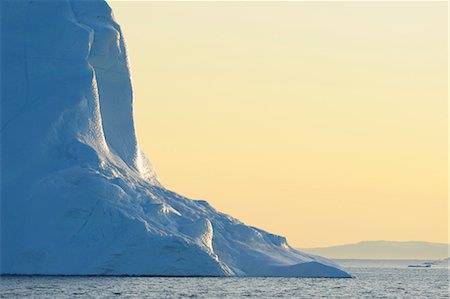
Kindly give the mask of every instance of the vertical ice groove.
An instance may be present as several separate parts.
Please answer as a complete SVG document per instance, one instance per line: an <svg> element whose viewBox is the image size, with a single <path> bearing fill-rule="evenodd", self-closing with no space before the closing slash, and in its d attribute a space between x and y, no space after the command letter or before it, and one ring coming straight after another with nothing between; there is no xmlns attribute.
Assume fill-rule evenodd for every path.
<svg viewBox="0 0 450 299"><path fill-rule="evenodd" d="M90 28L95 33L88 60L89 64L93 67L97 83L102 126L106 142L111 150L130 167L152 183L157 183L156 175L151 165L139 148L137 140L133 115L133 92L126 50L120 27L114 20L110 7L103 1L95 1L80 3L80 1L72 1L72 9L79 23Z"/></svg>

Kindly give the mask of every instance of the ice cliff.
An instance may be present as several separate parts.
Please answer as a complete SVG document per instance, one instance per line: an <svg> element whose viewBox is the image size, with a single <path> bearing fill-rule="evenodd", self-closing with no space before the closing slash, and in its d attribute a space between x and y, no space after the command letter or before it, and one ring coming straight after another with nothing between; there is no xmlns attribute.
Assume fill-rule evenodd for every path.
<svg viewBox="0 0 450 299"><path fill-rule="evenodd" d="M1 1L1 252L0 269L2 274L131 275L209 275L331 277L350 277L346 272L327 259L302 253L289 246L284 238L250 226L217 211L204 201L187 199L161 186L151 165L139 148L136 138L132 111L133 93L123 35L106 2L62 0L56 1Z"/></svg>

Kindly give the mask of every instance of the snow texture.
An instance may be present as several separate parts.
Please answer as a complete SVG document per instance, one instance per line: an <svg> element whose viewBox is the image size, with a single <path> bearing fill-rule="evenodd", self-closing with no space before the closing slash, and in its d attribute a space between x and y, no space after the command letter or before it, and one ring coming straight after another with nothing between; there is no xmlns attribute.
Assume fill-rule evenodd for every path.
<svg viewBox="0 0 450 299"><path fill-rule="evenodd" d="M139 148L136 138L133 117L133 92L125 45L120 26L115 22L110 8L105 1L82 1L64 0L54 1L1 1L1 259L0 270L2 274L126 275L215 276L233 275L251 276L349 277L348 273L329 260L316 256L304 254L290 247L284 238L250 226L217 211L204 201L188 199L166 189L160 184L151 164Z"/></svg>

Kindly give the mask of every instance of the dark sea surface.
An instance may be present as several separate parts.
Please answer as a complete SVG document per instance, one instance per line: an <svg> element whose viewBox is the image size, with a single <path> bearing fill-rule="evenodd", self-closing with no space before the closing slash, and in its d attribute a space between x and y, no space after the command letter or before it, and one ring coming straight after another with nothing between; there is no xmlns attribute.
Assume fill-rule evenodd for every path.
<svg viewBox="0 0 450 299"><path fill-rule="evenodd" d="M385 261L363 260L339 260L338 262L355 277L351 279L286 278L209 278L189 277L185 278L149 277L82 277L48 276L1 276L0 281L0 298L6 298L449 298L449 271L448 264L444 262L434 264L429 268L411 268L407 266L421 264L425 261Z"/></svg>

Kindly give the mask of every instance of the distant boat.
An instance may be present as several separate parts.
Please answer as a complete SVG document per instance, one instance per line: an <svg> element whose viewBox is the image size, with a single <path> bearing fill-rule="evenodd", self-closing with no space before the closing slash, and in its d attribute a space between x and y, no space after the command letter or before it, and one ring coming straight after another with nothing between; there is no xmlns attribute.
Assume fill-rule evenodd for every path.
<svg viewBox="0 0 450 299"><path fill-rule="evenodd" d="M412 265L408 265L408 267L415 268L430 268L431 266L431 264L427 263L426 264Z"/></svg>

